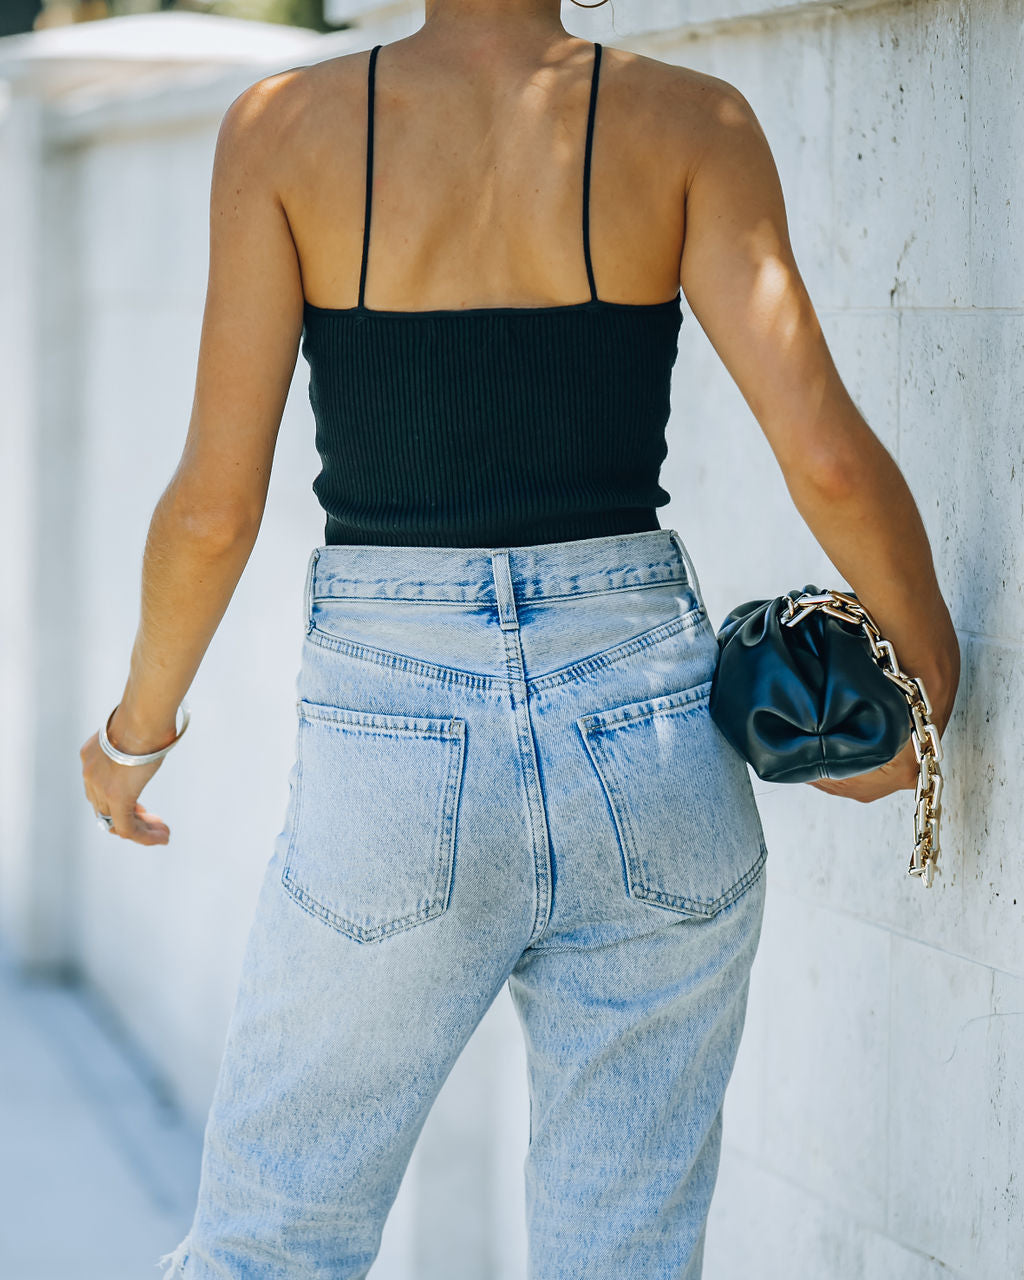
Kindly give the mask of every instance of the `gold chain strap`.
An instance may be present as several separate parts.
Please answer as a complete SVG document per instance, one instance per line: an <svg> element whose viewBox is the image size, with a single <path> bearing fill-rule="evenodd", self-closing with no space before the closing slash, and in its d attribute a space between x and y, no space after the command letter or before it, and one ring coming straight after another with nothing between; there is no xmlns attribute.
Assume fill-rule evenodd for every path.
<svg viewBox="0 0 1024 1280"><path fill-rule="evenodd" d="M938 763L942 756L939 732L931 719L932 707L920 678L910 676L901 669L891 643L882 638L874 621L855 596L835 590L828 590L818 595L803 593L795 598L788 595L783 625L792 626L817 609L841 620L861 625L867 637L873 656L884 674L900 688L907 698L912 718L911 738L920 769L915 792L915 844L907 873L921 877L926 887L931 887L934 873L938 871L940 802L942 778Z"/></svg>

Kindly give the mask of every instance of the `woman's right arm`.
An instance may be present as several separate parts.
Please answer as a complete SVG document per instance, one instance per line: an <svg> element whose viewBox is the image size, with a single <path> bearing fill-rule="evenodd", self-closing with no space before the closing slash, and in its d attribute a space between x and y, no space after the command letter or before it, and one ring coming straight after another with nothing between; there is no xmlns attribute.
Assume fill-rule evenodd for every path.
<svg viewBox="0 0 1024 1280"><path fill-rule="evenodd" d="M903 671L923 680L940 734L952 712L960 674L960 650L950 614L941 594L925 529L909 488L895 461L858 411L839 376L793 256L781 185L768 142L747 100L728 82L703 76L701 116L706 125L705 145L689 176L685 199L686 231L679 281L692 311L753 412L778 461L795 506L824 551L893 646Z"/></svg>

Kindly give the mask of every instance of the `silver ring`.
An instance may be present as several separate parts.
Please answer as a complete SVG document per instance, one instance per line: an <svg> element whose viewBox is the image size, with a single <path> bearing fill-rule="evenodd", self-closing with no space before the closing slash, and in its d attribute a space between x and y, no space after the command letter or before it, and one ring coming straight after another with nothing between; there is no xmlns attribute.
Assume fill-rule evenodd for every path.
<svg viewBox="0 0 1024 1280"><path fill-rule="evenodd" d="M96 814L98 826L107 831L113 831L113 819L111 815L106 814L102 814L97 811Z"/></svg>

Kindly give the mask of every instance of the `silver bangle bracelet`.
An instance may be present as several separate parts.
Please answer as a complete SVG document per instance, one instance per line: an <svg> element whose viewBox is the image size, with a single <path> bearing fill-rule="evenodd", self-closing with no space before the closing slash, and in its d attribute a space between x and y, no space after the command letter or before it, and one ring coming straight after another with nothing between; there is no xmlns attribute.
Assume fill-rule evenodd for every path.
<svg viewBox="0 0 1024 1280"><path fill-rule="evenodd" d="M184 698L178 708L183 714L182 724L174 739L164 747L152 752L140 754L125 753L111 744L107 732L111 720L120 703L110 713L104 726L99 730L99 743L102 750L111 760L124 765L144 765L162 758L180 739L188 725L190 718L190 713ZM177 710L175 718L177 724Z"/></svg>

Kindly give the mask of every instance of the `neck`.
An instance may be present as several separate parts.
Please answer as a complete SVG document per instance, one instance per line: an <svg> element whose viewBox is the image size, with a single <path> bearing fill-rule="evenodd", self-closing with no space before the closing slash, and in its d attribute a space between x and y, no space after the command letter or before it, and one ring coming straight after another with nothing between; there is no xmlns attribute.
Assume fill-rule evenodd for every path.
<svg viewBox="0 0 1024 1280"><path fill-rule="evenodd" d="M522 48L570 36L560 21L560 0L425 0L425 21L419 32L466 46L498 47L503 49Z"/></svg>

